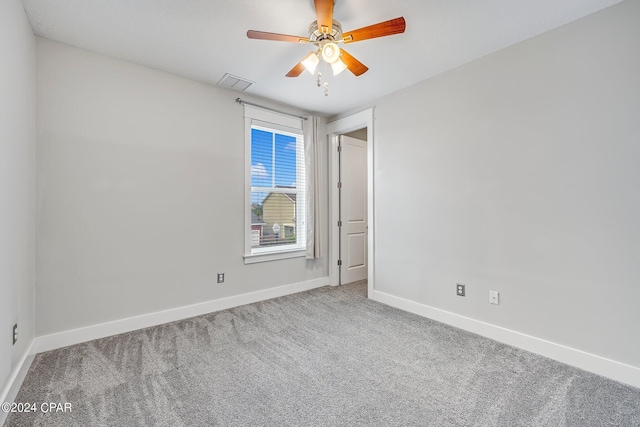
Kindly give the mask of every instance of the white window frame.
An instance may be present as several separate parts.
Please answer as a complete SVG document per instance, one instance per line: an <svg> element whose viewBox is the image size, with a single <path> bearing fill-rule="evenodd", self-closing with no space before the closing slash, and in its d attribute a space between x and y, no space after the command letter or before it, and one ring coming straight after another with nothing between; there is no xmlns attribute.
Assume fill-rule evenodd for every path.
<svg viewBox="0 0 640 427"><path fill-rule="evenodd" d="M302 119L300 118L274 112L251 106L245 104L245 234L244 264L247 264L298 257L304 257L306 253L306 228L305 201L306 189L301 187L299 182L297 183L296 212L296 234L297 240L296 244L257 248L252 248L251 215L251 193L255 190L259 191L261 187L251 188L251 141L252 127L267 131L296 137L297 143L297 171L304 167L304 144ZM291 193L290 189L283 188L281 193ZM273 192L274 188L268 191Z"/></svg>

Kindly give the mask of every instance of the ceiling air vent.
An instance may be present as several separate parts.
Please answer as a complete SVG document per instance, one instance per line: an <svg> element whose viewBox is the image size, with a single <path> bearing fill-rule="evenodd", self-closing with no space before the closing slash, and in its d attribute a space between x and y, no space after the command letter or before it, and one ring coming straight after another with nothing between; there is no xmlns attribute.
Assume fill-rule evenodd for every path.
<svg viewBox="0 0 640 427"><path fill-rule="evenodd" d="M226 73L218 83L218 85L227 88L239 91L243 91L247 89L251 85L254 83L245 79Z"/></svg>

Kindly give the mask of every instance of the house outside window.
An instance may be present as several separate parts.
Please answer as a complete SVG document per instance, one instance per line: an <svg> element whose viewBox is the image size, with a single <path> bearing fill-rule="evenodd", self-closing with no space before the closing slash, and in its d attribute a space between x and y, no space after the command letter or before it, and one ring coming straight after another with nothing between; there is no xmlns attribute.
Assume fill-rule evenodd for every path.
<svg viewBox="0 0 640 427"><path fill-rule="evenodd" d="M262 111L257 112L261 119L269 118L273 122L266 122L250 116L247 111L256 112L246 106L245 115L247 130L247 188L248 198L245 215L247 219L245 245L245 263L250 263L303 255L306 247L305 208L305 174L304 145L301 119L295 118L297 127L290 127L291 120L280 120L289 117Z"/></svg>

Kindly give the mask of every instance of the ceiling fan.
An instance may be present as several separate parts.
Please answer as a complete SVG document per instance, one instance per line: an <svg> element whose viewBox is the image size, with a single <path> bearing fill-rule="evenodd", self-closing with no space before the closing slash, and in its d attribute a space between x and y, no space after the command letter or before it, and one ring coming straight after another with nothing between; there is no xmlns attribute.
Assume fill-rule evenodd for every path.
<svg viewBox="0 0 640 427"><path fill-rule="evenodd" d="M314 0L317 20L312 23L309 28L309 36L305 37L258 31L250 30L246 33L248 38L255 39L314 44L317 48L306 56L287 73L286 77L298 77L305 69L314 74L321 58L332 67L333 74L336 75L348 68L355 76L359 76L367 71L368 67L363 64L343 49L338 47L338 43L350 43L397 34L404 32L406 27L405 19L401 17L343 33L340 23L333 19L334 0ZM320 85L320 75L317 83Z"/></svg>

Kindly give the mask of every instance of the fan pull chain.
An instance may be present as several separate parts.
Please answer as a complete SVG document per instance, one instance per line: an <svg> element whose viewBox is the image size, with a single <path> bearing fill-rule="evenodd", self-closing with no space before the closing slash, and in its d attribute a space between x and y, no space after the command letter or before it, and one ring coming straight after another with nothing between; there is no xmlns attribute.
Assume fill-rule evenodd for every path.
<svg viewBox="0 0 640 427"><path fill-rule="evenodd" d="M317 76L317 80L316 82L318 87L322 87L322 89L324 93L325 96L328 96L329 87L329 83L328 82L324 82L324 84L322 84L322 73L320 72L318 72Z"/></svg>

